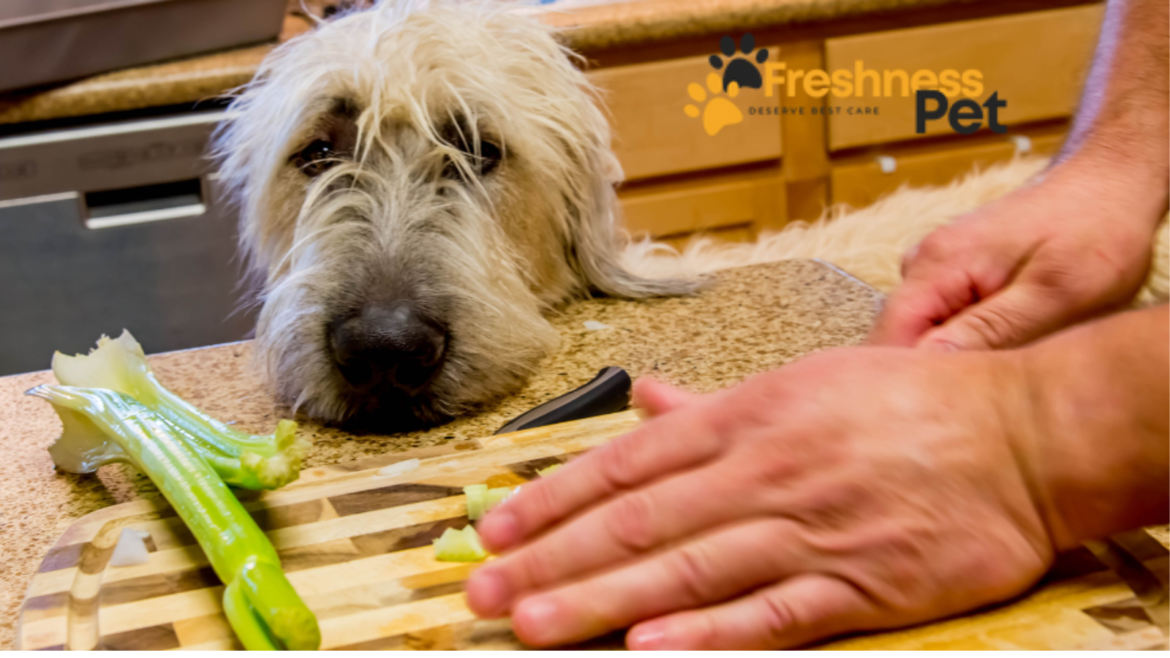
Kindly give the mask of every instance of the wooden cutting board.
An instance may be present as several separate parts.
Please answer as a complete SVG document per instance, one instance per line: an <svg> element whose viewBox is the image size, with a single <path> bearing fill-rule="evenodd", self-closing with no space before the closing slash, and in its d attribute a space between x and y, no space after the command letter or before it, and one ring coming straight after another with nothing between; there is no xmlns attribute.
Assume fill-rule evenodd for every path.
<svg viewBox="0 0 1170 658"><path fill-rule="evenodd" d="M464 604L463 583L477 565L435 562L431 542L447 528L467 525L462 487L470 484L517 485L536 477L536 470L568 459L631 429L639 422L631 411L615 415L384 456L355 463L307 469L299 481L279 491L241 498L278 550L289 579L321 622L322 649L522 649L506 620L478 621ZM17 649L239 649L221 609L222 587L192 536L162 498L117 505L83 517L67 529L42 562L21 608ZM829 646L862 649L992 649L1147 648L1165 646L1167 549L1142 531L1093 548L1127 577L1125 581L1087 549L1065 555L1040 587L1013 603L973 615L907 630L840 640ZM148 532L149 562L137 566L109 567L107 562L124 527ZM589 643L590 649L622 645L621 634Z"/></svg>

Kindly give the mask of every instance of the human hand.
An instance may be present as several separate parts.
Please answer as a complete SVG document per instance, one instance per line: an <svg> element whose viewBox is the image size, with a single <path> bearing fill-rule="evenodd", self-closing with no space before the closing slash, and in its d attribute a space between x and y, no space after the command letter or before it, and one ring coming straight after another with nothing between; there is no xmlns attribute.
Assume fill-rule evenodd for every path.
<svg viewBox="0 0 1170 658"><path fill-rule="evenodd" d="M952 614L1013 596L1041 577L1055 552L1043 518L1031 496L1029 470L1016 461L1013 436L1030 432L1030 415L1011 406L1026 397L1014 354L945 354L855 347L813 356L714 395L696 396L640 379L635 396L653 418L634 432L577 459L551 477L530 484L479 523L481 538L490 551L507 553L481 567L467 586L469 606L482 617L511 615L516 634L529 645L546 646L574 642L632 625L626 641L631 649L712 649L793 647L845 632L900 626Z"/></svg>
<svg viewBox="0 0 1170 658"><path fill-rule="evenodd" d="M903 260L903 285L893 293L869 338L871 344L965 350L996 349L1019 346L1077 322L1124 305L1135 296L1148 270L1155 226L1164 211L1157 200L1165 197L1132 191L1130 183L1105 173L1066 163L1049 171L1042 181L1016 191L931 234Z"/></svg>

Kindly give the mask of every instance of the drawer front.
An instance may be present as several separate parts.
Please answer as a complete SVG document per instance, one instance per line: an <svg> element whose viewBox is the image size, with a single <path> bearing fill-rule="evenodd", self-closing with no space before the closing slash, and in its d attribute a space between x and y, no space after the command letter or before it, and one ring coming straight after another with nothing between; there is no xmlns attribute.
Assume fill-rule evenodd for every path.
<svg viewBox="0 0 1170 658"><path fill-rule="evenodd" d="M1017 143L1007 136L961 147L892 151L880 157L889 158L886 164L893 171L885 172L877 157L834 165L831 172L831 202L859 208L867 206L904 185L915 187L946 185L955 179L971 172L974 167L985 168L993 164L1011 159L1018 149ZM1063 129L1027 136L1030 153L1050 155L1058 150L1064 139Z"/></svg>
<svg viewBox="0 0 1170 658"><path fill-rule="evenodd" d="M760 171L714 176L695 181L648 186L633 190L624 190L619 193L626 229L635 237L649 235L654 237L673 236L704 231L743 229L753 233L766 228L778 228L784 224L784 187L778 166Z"/></svg>
<svg viewBox="0 0 1170 658"><path fill-rule="evenodd" d="M690 104L703 113L715 99L726 99L726 94L707 92L705 82L712 69L706 56L665 61L600 69L589 74L592 81L604 91L603 98L609 112L614 133L613 147L622 165L627 180L632 180L777 158L781 155L780 121L778 116L754 116L749 114L749 107L776 105L775 98L766 98L762 89L744 89L731 101L743 115L743 122L725 126L712 136L704 129L702 116L693 118L683 111ZM687 87L693 83L703 86L706 97L705 102L696 102L689 97ZM769 48L774 57L778 49Z"/></svg>
<svg viewBox="0 0 1170 658"><path fill-rule="evenodd" d="M904 71L908 77L923 69L933 72L979 70L982 74L983 93L973 99L982 104L994 91L1007 106L999 110L999 122L1006 125L1068 116L1074 111L1092 55L1103 14L1101 4L826 40L826 68L830 71L845 70L856 71L858 61L867 72ZM874 97L871 79L865 83L865 95L846 98L829 97L829 105L877 107L877 116L834 114L829 117L829 141L831 150L944 134L954 134L946 117L926 123L926 133L916 135L914 94L909 91L903 98L901 81L891 75L891 97ZM963 96L949 99L952 103Z"/></svg>
<svg viewBox="0 0 1170 658"><path fill-rule="evenodd" d="M698 237L709 238L722 242L750 242L756 240L757 232L749 226L734 226L708 230L698 233L681 234L673 237L667 236L656 241L672 247L682 253L693 239Z"/></svg>

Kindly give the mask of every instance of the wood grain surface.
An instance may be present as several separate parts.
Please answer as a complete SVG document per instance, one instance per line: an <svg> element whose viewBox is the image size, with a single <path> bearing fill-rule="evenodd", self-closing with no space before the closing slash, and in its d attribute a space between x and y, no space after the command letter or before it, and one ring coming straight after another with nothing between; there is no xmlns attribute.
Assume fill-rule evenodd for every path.
<svg viewBox="0 0 1170 658"><path fill-rule="evenodd" d="M462 486L485 482L492 486L520 485L536 477L537 470L572 458L637 426L638 418L632 411L582 421L382 456L358 462L306 469L300 480L279 491L241 497L277 549L290 580L320 621L323 649L521 649L506 620L478 621L465 605L462 585L477 565L435 561L430 542L448 528L468 525ZM18 640L19 649L241 649L221 611L222 586L193 538L164 500L150 499L114 506L88 515L70 526L47 554L31 584L21 612ZM917 628L840 640L828 646L858 649L992 649L1157 648L1166 646L1167 547L1141 530L1064 555L1038 588L1008 605ZM135 566L111 567L107 564L124 527L148 532L149 561ZM589 648L621 647L622 635L615 634L590 643ZM386 470L386 466L419 458L415 468Z"/></svg>

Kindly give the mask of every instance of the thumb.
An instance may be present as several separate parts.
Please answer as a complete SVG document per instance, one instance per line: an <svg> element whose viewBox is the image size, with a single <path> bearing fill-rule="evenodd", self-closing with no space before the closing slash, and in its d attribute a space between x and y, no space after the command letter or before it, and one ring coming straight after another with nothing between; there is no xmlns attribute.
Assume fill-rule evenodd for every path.
<svg viewBox="0 0 1170 658"><path fill-rule="evenodd" d="M1025 283L1010 286L980 302L965 309L938 327L927 332L921 337L916 346L927 350L956 351L1005 349L1025 344L1062 326L1062 316L1051 294Z"/></svg>

